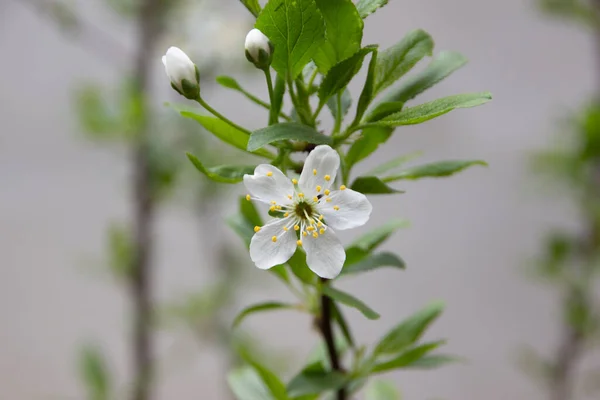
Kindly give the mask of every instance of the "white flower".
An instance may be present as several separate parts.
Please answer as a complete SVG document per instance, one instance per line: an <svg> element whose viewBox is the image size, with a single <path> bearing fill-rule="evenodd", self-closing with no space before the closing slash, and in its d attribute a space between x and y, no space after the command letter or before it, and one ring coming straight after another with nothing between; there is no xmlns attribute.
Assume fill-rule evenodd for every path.
<svg viewBox="0 0 600 400"><path fill-rule="evenodd" d="M165 56L162 57L162 61L165 67L166 73L169 78L174 89L187 98L195 99L199 93L199 72L196 66L187 55L187 54L177 47L170 47L167 51Z"/></svg>
<svg viewBox="0 0 600 400"><path fill-rule="evenodd" d="M265 36L259 29L253 29L247 34L245 42L245 53L248 60L254 64L258 68L265 68L269 66L272 60L273 46L267 36Z"/></svg>
<svg viewBox="0 0 600 400"><path fill-rule="evenodd" d="M306 253L308 267L320 277L331 279L340 273L346 258L344 249L333 229L342 230L357 227L366 223L373 208L365 195L342 186L337 190L330 190L341 162L338 153L328 145L319 145L307 157L299 180L289 179L278 169L272 165L262 164L257 166L253 175L244 175L244 183L249 192L247 200L255 199L271 205L271 211L279 211L283 213L283 218L276 219L261 227L255 227L255 232L250 245L250 257L259 269L267 269L285 262L295 253L297 246L302 246Z"/></svg>

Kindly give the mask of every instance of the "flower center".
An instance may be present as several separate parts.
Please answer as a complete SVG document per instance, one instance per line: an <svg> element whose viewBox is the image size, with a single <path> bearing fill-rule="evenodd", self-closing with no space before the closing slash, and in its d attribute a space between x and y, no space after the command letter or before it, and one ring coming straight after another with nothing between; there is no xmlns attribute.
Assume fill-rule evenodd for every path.
<svg viewBox="0 0 600 400"><path fill-rule="evenodd" d="M301 201L296 204L294 208L294 212L299 219L303 221L307 221L313 214L314 213L312 205L307 202L303 201Z"/></svg>

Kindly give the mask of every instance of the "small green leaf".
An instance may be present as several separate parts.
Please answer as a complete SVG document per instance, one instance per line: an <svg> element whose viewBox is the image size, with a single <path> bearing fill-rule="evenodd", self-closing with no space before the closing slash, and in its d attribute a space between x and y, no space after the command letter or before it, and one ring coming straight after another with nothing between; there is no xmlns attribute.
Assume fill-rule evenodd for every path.
<svg viewBox="0 0 600 400"><path fill-rule="evenodd" d="M403 165L407 162L421 156L422 152L418 151L397 157L369 171L367 175L379 176L391 170L399 167Z"/></svg>
<svg viewBox="0 0 600 400"><path fill-rule="evenodd" d="M375 87L376 71L378 56L378 52L376 48L372 53L364 86L359 99L355 118L353 123L358 123L361 119L371 103L375 96Z"/></svg>
<svg viewBox="0 0 600 400"><path fill-rule="evenodd" d="M259 149L263 146L277 141L290 139L293 140L304 141L315 144L331 144L331 137L323 135L311 127L297 123L282 123L269 126L252 132L247 147L248 151L253 151Z"/></svg>
<svg viewBox="0 0 600 400"><path fill-rule="evenodd" d="M398 352L413 344L420 338L431 323L436 320L443 310L444 306L442 302L434 302L418 312L403 321L387 333L378 343L373 353L376 356L387 354L393 354Z"/></svg>
<svg viewBox="0 0 600 400"><path fill-rule="evenodd" d="M377 319L381 316L379 314L370 308L364 303L360 300L347 293L335 289L328 285L323 285L322 289L324 294L334 300L340 302L340 303L358 310L367 318L373 320Z"/></svg>
<svg viewBox="0 0 600 400"><path fill-rule="evenodd" d="M399 392L394 385L390 382L379 380L374 380L366 387L365 400L401 400L401 396Z"/></svg>
<svg viewBox="0 0 600 400"><path fill-rule="evenodd" d="M342 107L341 109L342 115L341 114L342 119L347 113L352 103L351 95L347 87L342 93L341 103ZM334 119L336 118L338 112L337 107L337 96L329 98L331 99L326 103L331 112Z"/></svg>
<svg viewBox="0 0 600 400"><path fill-rule="evenodd" d="M308 267L306 261L306 254L301 248L297 248L296 252L294 254L287 262L287 263L291 268L293 274L301 281L306 284L310 285L314 285L316 282L316 276Z"/></svg>
<svg viewBox="0 0 600 400"><path fill-rule="evenodd" d="M289 400L289 397L287 395L285 386L281 380L270 370L255 360L249 355L247 351L239 349L241 350L239 352L242 359L251 365L258 374L264 383L275 400Z"/></svg>
<svg viewBox="0 0 600 400"><path fill-rule="evenodd" d="M349 84L352 79L360 70L364 59L367 54L377 49L378 46L370 45L363 48L351 57L333 66L325 76L319 88L318 96L321 102L326 102L331 97L345 88Z"/></svg>
<svg viewBox="0 0 600 400"><path fill-rule="evenodd" d="M460 362L464 360L456 356L446 355L427 355L413 362L410 366L410 368L419 369L432 369L437 368L451 363Z"/></svg>
<svg viewBox="0 0 600 400"><path fill-rule="evenodd" d="M318 9L314 0L270 0L259 15L255 26L269 38L275 48L272 65L273 69L282 76L290 75L293 80L301 73L304 67L311 59L324 40L325 32L325 25L321 13Z"/></svg>
<svg viewBox="0 0 600 400"><path fill-rule="evenodd" d="M370 127L363 129L361 137L351 145L346 157L346 162L349 168L367 157L375 151L376 151L380 144L385 143L389 138L393 132L393 128L373 127Z"/></svg>
<svg viewBox="0 0 600 400"><path fill-rule="evenodd" d="M296 309L297 307L292 304L277 302L265 302L257 304L245 308L236 316L233 323L233 327L237 327L246 317L254 313L259 312L278 310L285 309Z"/></svg>
<svg viewBox="0 0 600 400"><path fill-rule="evenodd" d="M341 373L336 371L326 371L321 363L316 363L307 366L291 380L287 387L288 395L292 397L297 397L318 394L328 391L334 391L344 386L347 381L346 377Z"/></svg>
<svg viewBox="0 0 600 400"><path fill-rule="evenodd" d="M372 122L380 120L391 114L396 113L402 111L405 103L401 102L393 101L391 102L382 102L375 106L373 110L366 116L365 121Z"/></svg>
<svg viewBox="0 0 600 400"><path fill-rule="evenodd" d="M255 16L253 17L258 17L261 11L261 7L258 1L259 0L240 0L245 7Z"/></svg>
<svg viewBox="0 0 600 400"><path fill-rule="evenodd" d="M244 217L240 214L237 214L230 216L226 219L226 223L232 230L236 232L248 247L252 238L254 234L253 226L248 223Z"/></svg>
<svg viewBox="0 0 600 400"><path fill-rule="evenodd" d="M223 76L218 76L215 78L217 83L218 83L224 87L238 91L243 91L243 89L239 83L233 78L228 76L222 75Z"/></svg>
<svg viewBox="0 0 600 400"><path fill-rule="evenodd" d="M452 161L445 161L432 163L413 167L402 170L394 175L382 178L382 182L391 182L399 180L416 180L424 178L434 178L451 176L471 166L478 165L487 166L486 162L479 160L454 160Z"/></svg>
<svg viewBox="0 0 600 400"><path fill-rule="evenodd" d="M250 367L245 366L232 370L227 377L228 384L235 396L237 400L278 400L270 394L270 392L258 373Z"/></svg>
<svg viewBox="0 0 600 400"><path fill-rule="evenodd" d="M383 225L368 232L352 243L348 248L356 248L368 252L374 249L382 243L392 234L399 229L408 227L409 223L405 220L392 220Z"/></svg>
<svg viewBox="0 0 600 400"><path fill-rule="evenodd" d="M410 368L419 360L432 351L436 349L447 342L442 340L440 341L425 343L414 347L403 352L399 355L390 360L375 365L370 371L374 373L380 373L401 368Z"/></svg>
<svg viewBox="0 0 600 400"><path fill-rule="evenodd" d="M351 189L359 192L365 194L386 194L403 193L403 192L392 188L387 185L381 180L377 177L373 176L357 177L351 185Z"/></svg>
<svg viewBox="0 0 600 400"><path fill-rule="evenodd" d="M436 84L467 63L467 59L459 53L447 51L449 52L442 52L434 58L434 59L424 70L413 76L403 81L397 88L391 89L389 93L384 97L384 102L396 101L405 103Z"/></svg>
<svg viewBox="0 0 600 400"><path fill-rule="evenodd" d="M426 56L431 56L433 51L434 43L430 35L426 32L419 29L410 32L400 41L391 47L379 53L377 60L376 72L375 93L378 93L391 85L409 71L422 59Z"/></svg>
<svg viewBox="0 0 600 400"><path fill-rule="evenodd" d="M324 18L326 29L326 39L314 54L313 59L322 74L326 74L331 67L355 54L360 48L362 39L364 23L351 0L316 0L316 4Z"/></svg>
<svg viewBox="0 0 600 400"><path fill-rule="evenodd" d="M251 227L258 226L262 226L263 224L262 219L260 215L253 202L248 200L244 197L240 197L239 202L240 207L240 211L248 223Z"/></svg>
<svg viewBox="0 0 600 400"><path fill-rule="evenodd" d="M359 0L356 6L361 18L365 18L376 11L377 9L382 7L388 3L388 0Z"/></svg>
<svg viewBox="0 0 600 400"><path fill-rule="evenodd" d="M206 116L187 111L182 111L180 114L185 117L192 119L198 122L207 130L224 142L229 144L239 149L246 151L248 146L249 137L246 133L235 128L218 118L214 117ZM254 153L267 158L273 159L276 158L268 150L258 148L250 151L258 150Z"/></svg>
<svg viewBox="0 0 600 400"><path fill-rule="evenodd" d="M80 372L88 393L88 399L93 400L108 400L110 396L110 385L108 372L101 352L94 347L88 346L83 349L80 356Z"/></svg>
<svg viewBox="0 0 600 400"><path fill-rule="evenodd" d="M254 166L220 166L207 168L201 163L197 157L190 153L186 153L187 157L198 170L207 176L211 180L223 183L236 183L240 182L245 174L252 174L254 170Z"/></svg>
<svg viewBox="0 0 600 400"><path fill-rule="evenodd" d="M458 108L466 108L475 107L489 102L492 98L491 94L487 92L476 93L451 96L436 100L413 107L405 109L397 113L392 114L379 121L371 123L374 126L393 127L407 125L419 124L445 114Z"/></svg>
<svg viewBox="0 0 600 400"><path fill-rule="evenodd" d="M283 106L283 102L284 96L286 90L286 86L284 77L279 74L277 74L275 79L275 83L273 93L273 97L271 100L272 103L271 106L273 108L276 115L280 114Z"/></svg>
<svg viewBox="0 0 600 400"><path fill-rule="evenodd" d="M386 267L393 267L401 269L405 269L406 266L403 260L394 254L387 252L382 252L384 253L371 254L364 259L354 264L345 265L340 274L344 275L369 271L379 268Z"/></svg>
<svg viewBox="0 0 600 400"><path fill-rule="evenodd" d="M355 346L354 340L349 327L343 314L335 302L332 302L332 314L334 319L338 325L340 329L347 344L353 347Z"/></svg>

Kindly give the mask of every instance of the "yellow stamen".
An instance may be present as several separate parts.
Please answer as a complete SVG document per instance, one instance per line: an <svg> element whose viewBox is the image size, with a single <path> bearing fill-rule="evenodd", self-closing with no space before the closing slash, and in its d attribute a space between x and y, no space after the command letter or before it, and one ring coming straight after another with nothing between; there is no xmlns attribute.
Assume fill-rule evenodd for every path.
<svg viewBox="0 0 600 400"><path fill-rule="evenodd" d="M336 205L333 207L335 209L333 210L337 210L336 211L340 209L340 207Z"/></svg>
<svg viewBox="0 0 600 400"><path fill-rule="evenodd" d="M287 229L289 228L285 227L282 229L286 232L289 230Z"/></svg>
<svg viewBox="0 0 600 400"><path fill-rule="evenodd" d="M292 195L287 195L288 199L292 200L291 199L293 198Z"/></svg>
<svg viewBox="0 0 600 400"><path fill-rule="evenodd" d="M273 200L274 201L269 202L273 205L276 205L277 203L277 202Z"/></svg>
<svg viewBox="0 0 600 400"><path fill-rule="evenodd" d="M271 177L273 174L273 172L269 171L268 171L266 175L269 177Z"/></svg>
<svg viewBox="0 0 600 400"><path fill-rule="evenodd" d="M277 207L276 205L277 210L282 210L282 206L278 205Z"/></svg>
<svg viewBox="0 0 600 400"><path fill-rule="evenodd" d="M330 175L325 175L324 178L326 181L330 181L331 178Z"/></svg>
<svg viewBox="0 0 600 400"><path fill-rule="evenodd" d="M324 215L320 215L319 217L319 221L320 219L321 221L324 219Z"/></svg>
<svg viewBox="0 0 600 400"><path fill-rule="evenodd" d="M340 187L340 191L341 189L342 191L346 189L346 186L345 185L341 185Z"/></svg>
<svg viewBox="0 0 600 400"><path fill-rule="evenodd" d="M270 209L270 211L275 211L276 210L276 206L271 206Z"/></svg>
<svg viewBox="0 0 600 400"><path fill-rule="evenodd" d="M277 242L277 236L273 236L271 240L273 241L271 242Z"/></svg>
<svg viewBox="0 0 600 400"><path fill-rule="evenodd" d="M322 236L325 232L325 229L323 228L321 228L319 232Z"/></svg>
<svg viewBox="0 0 600 400"><path fill-rule="evenodd" d="M319 202L317 201L319 200L317 196L315 196L314 198L313 196L313 201L315 202Z"/></svg>
<svg viewBox="0 0 600 400"><path fill-rule="evenodd" d="M261 228L260 226L255 226L254 228L254 232L259 232Z"/></svg>
<svg viewBox="0 0 600 400"><path fill-rule="evenodd" d="M295 225L294 228L295 231L298 231L299 230L299 226L297 225Z"/></svg>
<svg viewBox="0 0 600 400"><path fill-rule="evenodd" d="M316 188L316 191L319 192L321 191L322 187L318 185Z"/></svg>
<svg viewBox="0 0 600 400"><path fill-rule="evenodd" d="M246 198L247 201L250 201L251 199L251 198L250 194L247 194L245 198Z"/></svg>
<svg viewBox="0 0 600 400"><path fill-rule="evenodd" d="M323 225L323 224L320 220L317 225L317 227L322 227Z"/></svg>
<svg viewBox="0 0 600 400"><path fill-rule="evenodd" d="M326 198L326 202L330 202L333 200L330 198Z"/></svg>
<svg viewBox="0 0 600 400"><path fill-rule="evenodd" d="M310 231L308 232L315 230L315 228L313 226L308 226L306 229L308 230L306 231Z"/></svg>
<svg viewBox="0 0 600 400"><path fill-rule="evenodd" d="M297 179L293 178L295 179L292 179L292 183L295 185L299 183L298 182Z"/></svg>
<svg viewBox="0 0 600 400"><path fill-rule="evenodd" d="M302 193L298 193L298 195L300 198L304 198L304 194Z"/></svg>
<svg viewBox="0 0 600 400"><path fill-rule="evenodd" d="M302 240L297 240L297 244L298 246L302 246Z"/></svg>
<svg viewBox="0 0 600 400"><path fill-rule="evenodd" d="M317 232L315 232L311 235L315 238L318 238L318 236Z"/></svg>
<svg viewBox="0 0 600 400"><path fill-rule="evenodd" d="M289 215L289 214L287 211L285 214L284 212L284 217L288 217Z"/></svg>
<svg viewBox="0 0 600 400"><path fill-rule="evenodd" d="M330 190L328 189L327 188L324 192L325 195L329 195L330 194Z"/></svg>
<svg viewBox="0 0 600 400"><path fill-rule="evenodd" d="M317 170L315 169L313 169L313 175L317 176L315 175L317 175Z"/></svg>
<svg viewBox="0 0 600 400"><path fill-rule="evenodd" d="M307 236L307 232L305 231L301 234L303 234L303 236Z"/></svg>

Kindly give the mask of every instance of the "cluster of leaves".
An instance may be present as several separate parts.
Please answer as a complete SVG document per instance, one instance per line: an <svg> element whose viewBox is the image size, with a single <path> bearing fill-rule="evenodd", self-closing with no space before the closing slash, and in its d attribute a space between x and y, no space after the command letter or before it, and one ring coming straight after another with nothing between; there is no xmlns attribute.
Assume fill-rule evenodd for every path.
<svg viewBox="0 0 600 400"><path fill-rule="evenodd" d="M433 56L434 42L430 35L422 30L412 31L391 47L380 50L378 45L362 45L364 19L387 4L387 0L360 0L356 4L349 0L269 0L263 10L257 0L240 0L257 19L255 24L271 41L275 49L271 67L276 75L274 88L270 91L270 103L262 100L242 87L234 78L223 76L217 78L218 83L270 111L269 126L249 132L209 109L215 116L204 115L189 110L181 111L181 115L196 121L224 143L263 159L288 173L299 173L303 165L293 154L307 152L319 144L328 144L339 152L342 162L342 184L366 194L394 194L400 192L388 184L399 181L449 176L473 165L486 165L481 160L452 160L408 167L403 166L419 154L400 155L365 174L351 179L353 167L370 156L387 141L398 127L423 123L456 109L478 106L492 99L488 92L455 95L416 105L408 103L467 63L466 59L457 52L443 52ZM379 314L357 298L319 279L307 268L304 251L300 248L289 261L270 270L299 298L299 304L268 302L248 306L235 319L236 326L252 313L282 309L300 310L313 316L317 325L324 323L320 299L329 298L332 305L332 323L337 334L338 352L352 358L351 368L332 368L324 350L287 383L252 357L242 352L248 366L234 371L228 376L231 388L239 400L263 400L318 399L324 393L342 389L349 395L363 388L370 376L402 368L433 368L454 360L449 356L431 353L445 342L421 342L420 337L442 311L441 303L432 304L401 322L379 340L370 350L356 343L339 305L356 309L369 319L379 318ZM339 279L383 267L405 268L403 260L393 253L378 251L378 246L406 222L394 220L366 234L346 248L346 261ZM200 172L216 182L234 184L253 171L256 165L229 165L209 166L197 156L188 153L188 158ZM254 233L253 228L264 224L254 204L241 198L238 213L227 222L248 246ZM354 116L345 123L353 102L348 86L361 69L366 57L370 57L363 87L356 103ZM366 389L370 400L399 398L391 385L379 382ZM335 122L328 132L321 127L321 112L327 105ZM432 60L421 72L408 74L418 62L433 55Z"/></svg>

